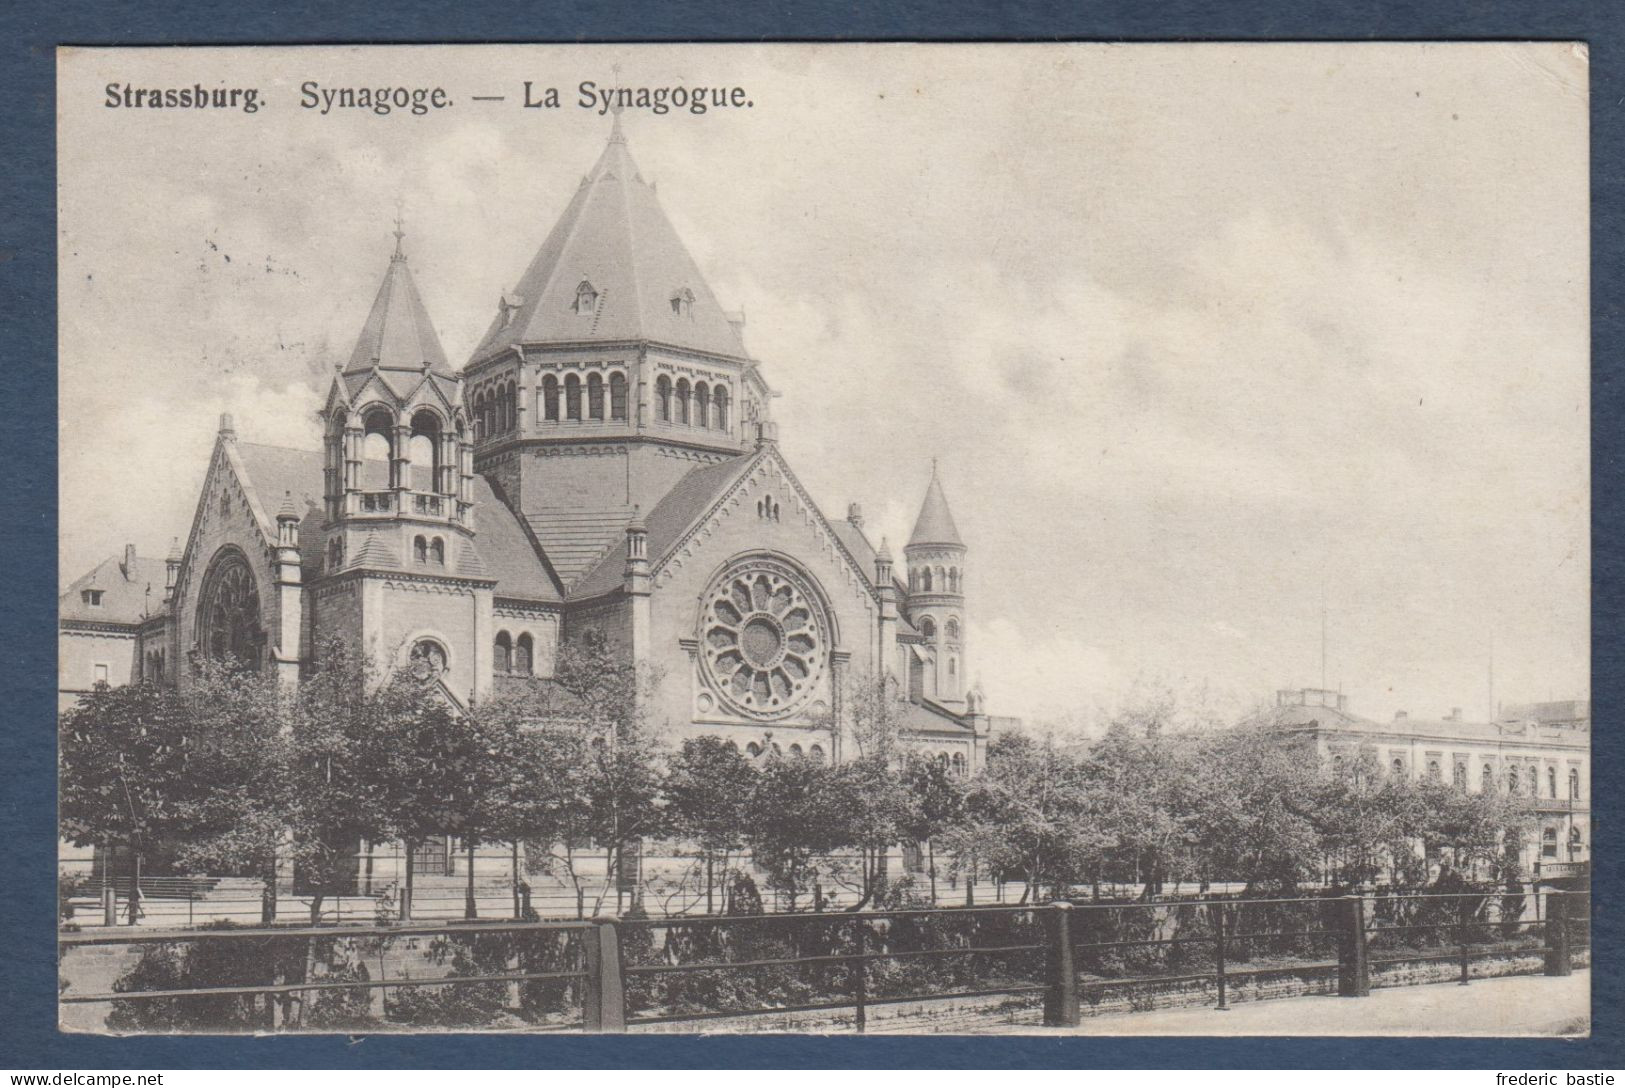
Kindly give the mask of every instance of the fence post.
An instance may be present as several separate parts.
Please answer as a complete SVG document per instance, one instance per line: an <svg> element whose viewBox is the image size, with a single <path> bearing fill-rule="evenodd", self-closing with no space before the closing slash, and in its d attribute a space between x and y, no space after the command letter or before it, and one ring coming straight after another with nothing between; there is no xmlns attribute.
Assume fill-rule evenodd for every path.
<svg viewBox="0 0 1625 1088"><path fill-rule="evenodd" d="M854 1023L856 1033L862 1034L866 1032L867 974L867 942L868 924L866 919L860 915L855 918L855 935L854 944L856 955L852 962L851 974L855 1008Z"/></svg>
<svg viewBox="0 0 1625 1088"><path fill-rule="evenodd" d="M622 1033L626 1031L626 1013L618 929L618 916L596 917L583 935L585 959L584 1013L587 1032Z"/></svg>
<svg viewBox="0 0 1625 1088"><path fill-rule="evenodd" d="M111 866L104 866L104 873L101 891L101 901L103 916L103 925L110 927L117 926L116 887L111 872Z"/></svg>
<svg viewBox="0 0 1625 1088"><path fill-rule="evenodd" d="M1044 1025L1049 1026L1077 1026L1081 1020L1071 934L1073 907L1070 902L1059 900L1050 904L1043 912L1047 934L1047 989L1044 1000Z"/></svg>
<svg viewBox="0 0 1625 1088"><path fill-rule="evenodd" d="M1227 996L1225 915L1222 903L1214 902L1209 908L1214 914L1217 1002L1216 1011L1228 1011Z"/></svg>
<svg viewBox="0 0 1625 1088"><path fill-rule="evenodd" d="M1365 899L1357 894L1340 898L1343 905L1342 932L1340 942L1338 995L1349 997L1368 997L1370 992L1368 967Z"/></svg>
<svg viewBox="0 0 1625 1088"><path fill-rule="evenodd" d="M1553 889L1547 893L1547 906L1544 927L1546 953L1545 974L1549 976L1570 976L1572 971L1568 923L1568 905L1565 892Z"/></svg>

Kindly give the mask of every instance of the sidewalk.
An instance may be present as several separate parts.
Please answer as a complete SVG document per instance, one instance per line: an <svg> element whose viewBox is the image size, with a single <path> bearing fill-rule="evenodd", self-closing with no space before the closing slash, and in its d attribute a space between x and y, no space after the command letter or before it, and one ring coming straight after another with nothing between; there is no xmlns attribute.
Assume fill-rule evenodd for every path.
<svg viewBox="0 0 1625 1088"><path fill-rule="evenodd" d="M1590 971L1578 970L1571 977L1519 976L1475 981L1465 987L1449 983L1373 990L1369 998L1313 997L1250 1002L1219 1012L1212 1007L1086 1017L1078 1028L1048 1028L1011 1025L979 1030L977 1034L1068 1034L1130 1036L1252 1035L1257 1036L1323 1035L1348 1036L1371 1035L1534 1036L1584 1035L1590 1031Z"/></svg>

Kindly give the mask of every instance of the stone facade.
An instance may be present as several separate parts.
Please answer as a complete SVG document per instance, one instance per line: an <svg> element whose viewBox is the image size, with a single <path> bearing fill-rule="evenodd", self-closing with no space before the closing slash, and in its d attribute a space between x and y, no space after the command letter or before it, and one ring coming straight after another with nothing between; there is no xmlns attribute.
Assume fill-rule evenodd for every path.
<svg viewBox="0 0 1625 1088"><path fill-rule="evenodd" d="M465 708L510 683L551 676L559 647L597 631L616 652L658 677L649 714L671 739L716 733L754 754L775 750L838 761L845 750L844 691L889 675L913 696L904 723L907 740L965 774L979 766L994 723L973 683L966 634L966 556L934 470L903 570L894 574L889 546L869 541L856 505L845 520L828 520L779 450L768 382L742 341L743 319L720 308L638 171L618 130L462 369L448 364L410 270L402 232L350 358L334 362L320 451L287 450L240 441L233 420L224 417L184 546L165 564L158 596L126 586L117 622L100 622L71 607L107 564L64 594L61 691L65 705L95 684L148 679L184 686L203 658L229 656L295 684L331 639L359 648L380 670L413 668ZM163 667L142 667L148 653L160 654Z"/></svg>

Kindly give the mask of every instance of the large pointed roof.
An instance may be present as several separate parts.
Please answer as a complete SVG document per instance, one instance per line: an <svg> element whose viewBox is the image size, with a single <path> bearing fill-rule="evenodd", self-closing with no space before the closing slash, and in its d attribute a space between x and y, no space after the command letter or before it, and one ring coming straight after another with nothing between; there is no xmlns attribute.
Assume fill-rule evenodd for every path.
<svg viewBox="0 0 1625 1088"><path fill-rule="evenodd" d="M939 480L935 463L933 463L932 476L919 514L908 543L909 547L925 545L945 545L964 546L950 511Z"/></svg>
<svg viewBox="0 0 1625 1088"><path fill-rule="evenodd" d="M348 375L369 371L375 366L383 370L421 372L426 363L433 372L449 377L454 376L414 282L401 244L402 232L397 226L395 252L344 373Z"/></svg>
<svg viewBox="0 0 1625 1088"><path fill-rule="evenodd" d="M518 344L647 341L738 358L746 356L742 341L658 202L654 186L645 180L631 156L617 118L607 146L512 291L501 299L499 313L471 358L475 363Z"/></svg>

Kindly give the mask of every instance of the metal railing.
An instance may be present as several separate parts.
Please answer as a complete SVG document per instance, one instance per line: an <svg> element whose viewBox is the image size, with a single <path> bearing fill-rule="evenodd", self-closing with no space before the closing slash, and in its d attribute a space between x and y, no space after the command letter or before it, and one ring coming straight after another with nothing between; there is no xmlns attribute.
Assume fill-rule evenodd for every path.
<svg viewBox="0 0 1625 1088"><path fill-rule="evenodd" d="M638 1027L830 1012L863 1033L876 1006L1008 998L1041 1006L1045 1025L1078 1025L1083 1007L1129 992L1141 1003L1180 989L1223 1010L1235 1000L1237 987L1281 975L1335 975L1336 994L1367 997L1375 972L1390 972L1389 984L1439 980L1390 971L1400 965L1459 964L1458 983L1469 984L1474 960L1536 959L1546 975L1570 974L1575 950L1589 946L1589 892L1552 890L1532 900L1540 917L1521 915L1531 896L1481 892L1433 894L1006 906L567 921L241 929L84 931L62 934L64 1008L106 1007L107 1024L120 1029L374 1030L422 1026L618 1032ZM97 946L123 946L129 968L110 989L76 990L74 957Z"/></svg>

